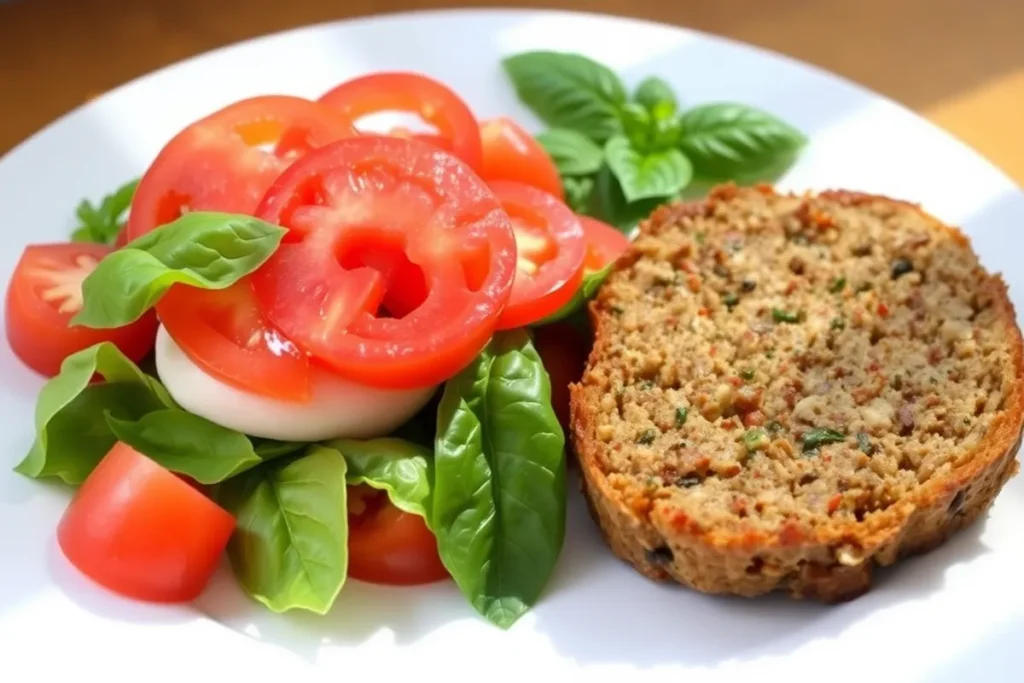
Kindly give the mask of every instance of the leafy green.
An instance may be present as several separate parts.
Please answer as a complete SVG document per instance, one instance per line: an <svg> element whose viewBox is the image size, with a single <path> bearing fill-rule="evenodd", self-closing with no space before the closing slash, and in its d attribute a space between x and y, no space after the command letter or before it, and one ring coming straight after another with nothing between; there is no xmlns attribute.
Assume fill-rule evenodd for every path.
<svg viewBox="0 0 1024 683"><path fill-rule="evenodd" d="M263 462L245 435L218 425L199 416L178 409L162 409L147 413L133 421L107 415L109 428L116 438L146 455L168 470L186 474L202 484L218 483Z"/></svg>
<svg viewBox="0 0 1024 683"><path fill-rule="evenodd" d="M35 412L36 437L28 454L15 468L16 472L34 478L55 476L70 484L81 484L117 440L105 421L106 414L121 420L136 420L148 412L173 406L170 397L157 381L147 376L112 343L103 342L70 355L63 361L60 372L45 384L38 397ZM96 373L106 379L105 383L89 384Z"/></svg>
<svg viewBox="0 0 1024 683"><path fill-rule="evenodd" d="M581 284L571 300L564 305L558 310L534 324L541 325L553 323L564 319L582 309L585 305L596 293L613 269L615 264L613 261L598 271L589 271L585 273Z"/></svg>
<svg viewBox="0 0 1024 683"><path fill-rule="evenodd" d="M130 208L139 180L135 179L125 184L112 193L104 197L98 207L84 198L75 211L78 223L71 236L72 242L92 242L111 245L124 227L122 219L124 213Z"/></svg>
<svg viewBox="0 0 1024 683"><path fill-rule="evenodd" d="M565 199L568 206L578 213L582 214L587 213L591 200L591 196L595 186L594 178L586 177L578 178L569 176L563 178L563 184Z"/></svg>
<svg viewBox="0 0 1024 683"><path fill-rule="evenodd" d="M759 176L773 172L781 165L788 165L806 142L805 136L797 130L769 113L746 105L735 103L710 103L688 110L681 117L682 134L681 149L690 159L697 174L703 177L718 179L741 179Z"/></svg>
<svg viewBox="0 0 1024 683"><path fill-rule="evenodd" d="M502 629L510 626L539 598L554 569L565 539L565 482L564 435L552 408L550 379L525 329L498 333L475 361L446 384L438 415L432 521L442 561L474 608Z"/></svg>
<svg viewBox="0 0 1024 683"><path fill-rule="evenodd" d="M216 499L236 517L236 529L228 545L228 556L237 579L246 592L276 613L300 608L323 615L330 610L346 579L348 567L348 535L346 461L336 449L313 444L301 455L289 456L263 464L226 481L219 486Z"/></svg>
<svg viewBox="0 0 1024 683"><path fill-rule="evenodd" d="M601 166L603 159L603 151L601 147L583 134L573 130L557 128L553 128L537 135L536 139L546 149L562 176L575 176L588 175L596 172Z"/></svg>
<svg viewBox="0 0 1024 683"><path fill-rule="evenodd" d="M606 144L605 151L608 165L619 182L627 203L641 199L669 197L678 193L688 184L693 174L693 170L688 159L678 150L672 149L644 154L637 150L626 136L612 137Z"/></svg>
<svg viewBox="0 0 1024 683"><path fill-rule="evenodd" d="M285 232L284 228L248 216L211 212L191 212L146 234L104 258L82 283L83 307L70 323L95 328L109 328L123 326L136 320L155 304L174 283L209 289L224 289L257 269L273 254Z"/></svg>
<svg viewBox="0 0 1024 683"><path fill-rule="evenodd" d="M503 60L503 67L509 76L520 99L536 113L549 126L574 130L583 134L598 144L623 131L619 116L620 109L627 99L625 89L619 77L607 67L581 55L548 51L534 51L514 55Z"/></svg>
<svg viewBox="0 0 1024 683"><path fill-rule="evenodd" d="M844 434L838 431L827 428L813 428L804 433L802 440L802 446L803 452L808 453L816 452L821 446L834 443L839 443L845 440Z"/></svg>
<svg viewBox="0 0 1024 683"><path fill-rule="evenodd" d="M657 76L650 76L645 79L637 86L633 96L634 101L644 107L658 118L665 118L673 113L678 105L677 99L673 89L667 82Z"/></svg>
<svg viewBox="0 0 1024 683"><path fill-rule="evenodd" d="M364 484L386 492L391 502L401 510L422 516L429 522L431 482L433 478L433 460L431 451L424 447L401 439L391 438L378 438L369 440L355 440L341 439L329 441L325 445L338 451L345 457L348 467L347 479L350 485Z"/></svg>

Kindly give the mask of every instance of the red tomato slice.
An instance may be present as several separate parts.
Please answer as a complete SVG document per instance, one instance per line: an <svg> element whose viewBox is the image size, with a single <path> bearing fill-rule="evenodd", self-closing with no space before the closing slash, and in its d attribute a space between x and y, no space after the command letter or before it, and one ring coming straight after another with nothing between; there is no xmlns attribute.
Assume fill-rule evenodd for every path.
<svg viewBox="0 0 1024 683"><path fill-rule="evenodd" d="M186 210L205 210L251 214L267 189L285 167L310 150L336 140L357 134L350 121L330 107L298 97L271 95L246 99L228 106L189 125L168 142L141 179L132 203L127 229L129 239L134 239L165 223L175 220Z"/></svg>
<svg viewBox="0 0 1024 683"><path fill-rule="evenodd" d="M27 246L14 271L6 293L5 320L7 338L11 348L21 361L37 372L49 377L58 374L63 360L69 355L103 341L112 342L133 361L138 362L153 349L158 321L152 310L130 325L112 329L93 329L81 326L69 327L69 321L82 307L82 282L94 269L101 259L113 250L109 246L91 243L56 243Z"/></svg>
<svg viewBox="0 0 1024 683"><path fill-rule="evenodd" d="M489 184L511 219L517 245L517 269L510 298L499 319L498 330L525 326L555 312L572 299L582 280L586 245L583 229L577 216L563 203L552 195L525 184L508 181L497 181Z"/></svg>
<svg viewBox="0 0 1024 683"><path fill-rule="evenodd" d="M385 136L363 136L340 141L311 153L286 170L268 192L257 213L260 218L290 228L277 251L252 277L256 295L267 318L300 348L348 379L372 386L400 388L427 387L450 378L473 359L493 334L498 317L509 296L515 271L516 245L509 221L497 200L467 165L451 155L419 141Z"/></svg>
<svg viewBox="0 0 1024 683"><path fill-rule="evenodd" d="M234 518L186 482L126 445L118 442L108 453L80 487L60 521L56 537L63 553L78 570L102 586L130 598L156 602L184 602L192 600L200 594L213 574L235 526Z"/></svg>
<svg viewBox="0 0 1024 683"><path fill-rule="evenodd" d="M587 254L585 264L586 271L595 271L600 270L615 260L629 249L631 242L626 236L612 226L591 217L581 215L579 218L583 227L587 243Z"/></svg>
<svg viewBox="0 0 1024 683"><path fill-rule="evenodd" d="M311 399L311 370L307 356L265 319L254 295L250 279L246 278L223 290L206 290L179 285L173 286L157 304L156 310L168 333L194 363L212 376L241 390L285 401L306 402Z"/></svg>
<svg viewBox="0 0 1024 683"><path fill-rule="evenodd" d="M442 83L421 74L401 72L382 72L355 78L339 85L322 96L319 100L338 110L354 123L368 115L392 111L415 113L438 130L438 136L426 136L429 140L450 151L476 171L481 165L481 142L476 119L467 105L458 95Z"/></svg>
<svg viewBox="0 0 1024 683"><path fill-rule="evenodd" d="M354 579L373 583L395 585L415 585L439 581L450 577L439 556L436 539L420 516L402 511L390 503L386 493L367 486L349 487L349 556L348 575Z"/></svg>
<svg viewBox="0 0 1024 683"><path fill-rule="evenodd" d="M516 181L535 187L563 199L564 190L558 169L546 151L530 134L509 118L499 117L482 123L480 128L483 150L483 157L480 174L483 179L489 182L501 180Z"/></svg>

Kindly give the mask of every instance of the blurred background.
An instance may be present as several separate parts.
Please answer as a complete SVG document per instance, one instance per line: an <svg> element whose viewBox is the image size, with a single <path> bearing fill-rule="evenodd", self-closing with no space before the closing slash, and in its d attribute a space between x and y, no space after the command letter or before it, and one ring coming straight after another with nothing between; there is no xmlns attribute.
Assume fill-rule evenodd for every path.
<svg viewBox="0 0 1024 683"><path fill-rule="evenodd" d="M204 51L256 36L306 24L379 13L447 7L517 6L574 9L644 18L702 30L772 49L841 74L906 105L966 141L1024 185L1024 0L583 0L443 2L436 0L121 0L0 0L0 155L55 118L92 97L140 75Z"/></svg>

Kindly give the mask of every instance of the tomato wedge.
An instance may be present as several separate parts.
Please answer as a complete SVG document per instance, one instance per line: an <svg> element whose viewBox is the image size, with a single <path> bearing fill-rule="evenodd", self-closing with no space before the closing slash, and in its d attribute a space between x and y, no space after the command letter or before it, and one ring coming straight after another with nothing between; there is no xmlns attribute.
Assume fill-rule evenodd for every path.
<svg viewBox="0 0 1024 683"><path fill-rule="evenodd" d="M572 299L582 280L586 246L585 236L579 218L562 202L551 194L522 183L507 181L498 181L488 184L511 219L517 245L517 269L510 298L498 322L498 330L525 326L555 312Z"/></svg>
<svg viewBox="0 0 1024 683"><path fill-rule="evenodd" d="M169 141L140 180L131 208L127 229L129 239L134 239L165 223L175 220L186 210L206 210L251 214L269 186L286 166L310 150L336 140L357 134L350 121L332 108L303 98L281 95L267 95L239 101L191 124Z"/></svg>
<svg viewBox="0 0 1024 683"><path fill-rule="evenodd" d="M579 219L583 227L587 244L587 254L585 262L585 270L589 272L601 270L628 250L631 244L630 240L621 232L608 224L588 216L580 215Z"/></svg>
<svg viewBox="0 0 1024 683"><path fill-rule="evenodd" d="M58 525L57 540L64 554L77 569L97 583L124 596L154 602L184 602L193 600L202 592L215 570L235 526L232 516L186 482L123 443L116 443L78 490Z"/></svg>
<svg viewBox="0 0 1024 683"><path fill-rule="evenodd" d="M175 284L156 305L157 312L169 335L192 361L210 375L241 390L285 401L306 402L311 399L311 370L308 357L266 320L257 303L250 279L246 278L223 290L206 290Z"/></svg>
<svg viewBox="0 0 1024 683"><path fill-rule="evenodd" d="M436 539L420 516L400 510L389 501L386 493L364 485L349 488L349 558L348 573L351 578L372 583L392 585L415 585L436 582L450 577L439 556Z"/></svg>
<svg viewBox="0 0 1024 683"><path fill-rule="evenodd" d="M524 129L507 117L499 117L481 123L480 130L483 157L480 172L481 177L488 182L503 180L520 182L536 187L561 199L565 195L559 171L545 149Z"/></svg>
<svg viewBox="0 0 1024 683"><path fill-rule="evenodd" d="M5 325L8 342L15 355L30 368L48 377L58 374L63 360L69 355L103 341L112 342L127 356L137 363L153 349L158 321L152 310L130 325L112 329L93 329L81 326L69 326L70 320L82 307L82 282L112 248L105 245L90 243L54 243L31 245L25 248L8 285L5 308Z"/></svg>
<svg viewBox="0 0 1024 683"><path fill-rule="evenodd" d="M490 191L465 163L448 153L416 140L370 135L339 141L307 155L286 170L269 190L256 215L289 229L276 253L252 276L255 293L267 318L300 348L345 378L371 386L398 388L423 387L443 382L469 363L488 341L511 291L517 250L508 217Z"/></svg>
<svg viewBox="0 0 1024 683"><path fill-rule="evenodd" d="M413 134L453 153L475 170L480 169L482 152L478 126L475 118L468 106L457 94L443 84L422 74L406 72L380 72L356 78L342 83L320 97L320 101L338 110L354 123L369 115L387 112L402 112L416 114L437 129L437 136ZM401 128L394 131L403 137L410 134Z"/></svg>

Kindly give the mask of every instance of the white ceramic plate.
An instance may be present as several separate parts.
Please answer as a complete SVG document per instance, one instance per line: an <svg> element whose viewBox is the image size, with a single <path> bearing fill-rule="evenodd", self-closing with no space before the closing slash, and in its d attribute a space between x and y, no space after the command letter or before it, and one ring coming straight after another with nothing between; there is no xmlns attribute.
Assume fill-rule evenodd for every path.
<svg viewBox="0 0 1024 683"><path fill-rule="evenodd" d="M1024 532L1024 477L1009 483L986 522L968 530L937 551L880 574L875 590L846 606L825 607L772 597L753 601L709 597L648 581L609 556L574 490L567 544L555 577L542 603L506 633L479 620L451 585L411 589L378 588L350 581L329 616L274 615L242 595L226 567L193 607L165 608L121 600L87 582L66 563L54 542L55 526L69 497L65 488L26 479L10 471L31 445L33 406L41 383L1 344L0 369L0 681L29 681L38 676L96 672L107 680L283 680L419 680L426 671L450 681L533 680L535 676L585 675L592 680L674 680L901 681L1020 680L1024 637ZM789 189L840 187L884 193L918 202L971 235L986 267L1005 273L1018 308L1024 294L1024 272L1018 264L1024 244L1024 196L1005 176L962 144L897 105L829 74L750 47L675 28L600 16L532 11L461 11L384 17L305 28L218 50L128 84L59 120L0 160L0 279L6 282L25 242L67 239L74 205L84 196L97 197L142 172L166 139L189 122L240 97L272 92L315 96L344 79L372 69L416 69L437 76L455 88L481 117L503 113L537 123L518 102L498 63L502 55L537 47L584 52L612 66L631 83L653 72L669 80L687 103L729 98L768 108L811 135L811 148L779 185Z"/></svg>

